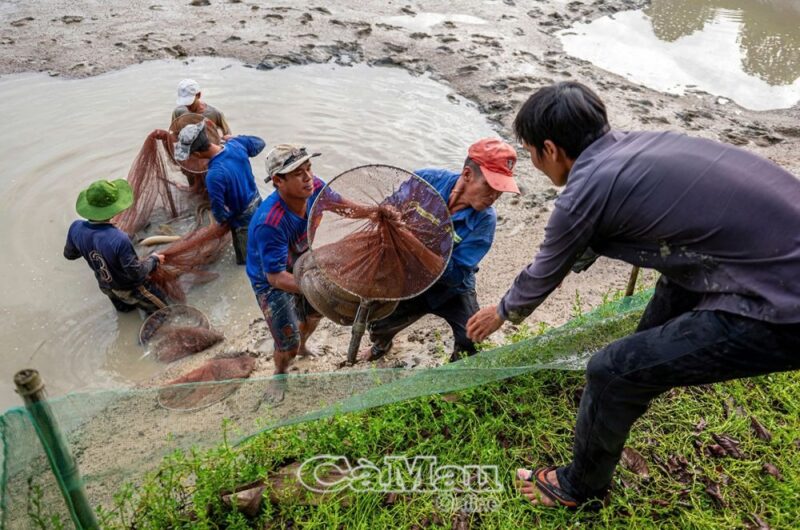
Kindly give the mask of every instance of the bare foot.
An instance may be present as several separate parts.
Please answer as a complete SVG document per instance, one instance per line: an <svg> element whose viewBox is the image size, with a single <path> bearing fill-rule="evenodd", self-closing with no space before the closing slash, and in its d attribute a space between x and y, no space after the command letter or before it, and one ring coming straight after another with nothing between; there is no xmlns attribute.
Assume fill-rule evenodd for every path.
<svg viewBox="0 0 800 530"><path fill-rule="evenodd" d="M288 384L284 376L270 380L265 390L260 403L266 403L275 406L283 402Z"/></svg>
<svg viewBox="0 0 800 530"><path fill-rule="evenodd" d="M372 349L370 345L369 347L362 349L357 355L357 361L361 361L368 362L372 360Z"/></svg>
<svg viewBox="0 0 800 530"><path fill-rule="evenodd" d="M530 501L534 505L539 505L549 507L555 507L556 503L544 494L538 487L533 476L534 471L521 468L516 471L517 482L516 482L518 491ZM558 487L557 472L553 470L546 475L547 481Z"/></svg>
<svg viewBox="0 0 800 530"><path fill-rule="evenodd" d="M391 344L389 347L379 354L373 354L372 346L366 348L360 351L357 356L357 361L363 361L368 362L375 361L381 358L391 351Z"/></svg>
<svg viewBox="0 0 800 530"><path fill-rule="evenodd" d="M311 350L308 349L305 345L301 345L298 354L302 357L307 357L316 358L318 355Z"/></svg>

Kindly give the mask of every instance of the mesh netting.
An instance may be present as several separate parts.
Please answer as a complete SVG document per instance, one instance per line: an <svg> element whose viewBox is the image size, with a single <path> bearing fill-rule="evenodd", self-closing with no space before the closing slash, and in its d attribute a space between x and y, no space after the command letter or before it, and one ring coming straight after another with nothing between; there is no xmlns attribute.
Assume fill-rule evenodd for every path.
<svg viewBox="0 0 800 530"><path fill-rule="evenodd" d="M223 438L244 440L264 430L360 410L430 394L455 391L543 369L580 370L609 337L619 337L633 331L651 292L606 305L570 323L533 339L486 351L458 362L426 370L391 369L288 375L285 399L279 406L265 406L261 398L271 378L245 379L207 383L189 383L163 388L114 390L68 395L48 402L80 466L91 506L112 506L114 495L126 483L137 484L147 472L153 470L164 456L178 449L207 448L220 443ZM70 517L27 410L19 407L0 417L3 448L0 486L3 527L8 529L54 527L49 522L54 515L67 522ZM245 355L232 362L236 374L247 375L258 360ZM218 368L202 368L216 377ZM208 392L205 396L193 397L196 391ZM68 484L69 489L81 484Z"/></svg>
<svg viewBox="0 0 800 530"><path fill-rule="evenodd" d="M313 206L309 219L309 238L316 265L332 283L355 296L367 300L398 300L413 297L428 288L444 271L452 250L452 225L447 205L438 193L426 181L402 169L383 165L369 165L352 169L334 178ZM343 208L339 198L347 205L357 205Z"/></svg>
<svg viewBox="0 0 800 530"><path fill-rule="evenodd" d="M171 305L156 311L147 318L140 329L139 337L140 343L146 348L144 357L149 355L161 362L169 363L204 350L222 341L224 337L222 333L211 328L207 318L202 312L195 308L183 305Z"/></svg>
<svg viewBox="0 0 800 530"><path fill-rule="evenodd" d="M173 146L181 129L187 125L197 123L205 118L196 114L185 114L174 121L168 131L157 130L148 135L141 149L131 166L127 179L133 190L134 205L114 218L115 225L130 235L144 238L151 229L157 212L162 211L166 214L166 220L174 220L181 216L192 214L196 217L194 226L179 239L166 248L157 248L157 252L166 255L166 264L156 269L150 277L171 299L182 302L186 300L185 289L188 285L210 281L218 276L205 270L206 266L218 260L229 244L230 232L228 226L215 223L209 209L205 180L208 160L192 157L183 162L176 162L173 157ZM210 142L219 143L220 139L215 127L209 126L207 132Z"/></svg>
<svg viewBox="0 0 800 530"><path fill-rule="evenodd" d="M255 368L256 359L245 354L241 354L234 357L211 359L201 366L174 380L169 383L170 387L160 390L158 394L158 404L167 409L181 411L190 411L202 409L225 399L238 389L240 384L237 380L247 378ZM210 383L203 385L197 385L192 383Z"/></svg>

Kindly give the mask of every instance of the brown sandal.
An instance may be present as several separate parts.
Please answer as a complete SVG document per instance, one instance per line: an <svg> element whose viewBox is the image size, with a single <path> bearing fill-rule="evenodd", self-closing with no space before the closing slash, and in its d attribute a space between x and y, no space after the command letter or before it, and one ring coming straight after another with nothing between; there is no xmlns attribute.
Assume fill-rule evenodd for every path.
<svg viewBox="0 0 800 530"><path fill-rule="evenodd" d="M538 469L532 472L526 479L521 479L530 482L534 482L538 490L544 495L558 505L566 507L570 509L576 509L580 503L556 485L552 483L547 479L547 475L552 471L556 470L557 466L552 466Z"/></svg>

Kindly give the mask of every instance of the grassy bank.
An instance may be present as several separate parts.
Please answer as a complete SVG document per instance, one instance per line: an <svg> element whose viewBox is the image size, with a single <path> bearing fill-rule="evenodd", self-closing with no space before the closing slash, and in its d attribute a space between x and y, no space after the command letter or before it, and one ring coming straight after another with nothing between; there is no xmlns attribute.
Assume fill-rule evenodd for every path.
<svg viewBox="0 0 800 530"><path fill-rule="evenodd" d="M569 458L576 409L584 381L581 372L545 370L445 395L428 396L268 432L237 448L227 444L208 452L176 453L139 486L122 489L116 497L116 505L100 512L105 528L459 528L593 527L606 528L797 528L800 514L800 373L781 374L708 386L674 390L655 401L650 411L634 426L626 464L619 468L608 505L599 511L575 513L531 507L516 494L512 484L515 467L565 462ZM288 479L297 464L321 454L345 456L354 467L362 457L381 467L384 455L436 456L440 465L497 465L502 491L477 495L484 511L470 512L463 509L468 497L449 498L432 492L315 494L297 486ZM260 500L260 514L252 518L222 501L220 492L266 477L267 488ZM635 320L628 319L614 326L601 327L565 339L594 345L628 333ZM530 334L523 329L514 339L523 340Z"/></svg>

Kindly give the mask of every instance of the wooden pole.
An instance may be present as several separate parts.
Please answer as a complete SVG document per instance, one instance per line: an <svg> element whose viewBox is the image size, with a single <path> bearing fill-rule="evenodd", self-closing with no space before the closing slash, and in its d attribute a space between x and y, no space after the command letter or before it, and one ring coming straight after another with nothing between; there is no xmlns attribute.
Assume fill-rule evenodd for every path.
<svg viewBox="0 0 800 530"><path fill-rule="evenodd" d="M97 520L86 495L78 467L62 434L46 398L44 384L38 372L32 369L27 369L18 372L13 379L18 393L22 398L47 456L52 470L56 478L77 530L89 530L100 529Z"/></svg>
<svg viewBox="0 0 800 530"><path fill-rule="evenodd" d="M633 266L631 272L625 294L626 298L627 297L631 296L634 292L636 284L639 271L639 266Z"/></svg>

